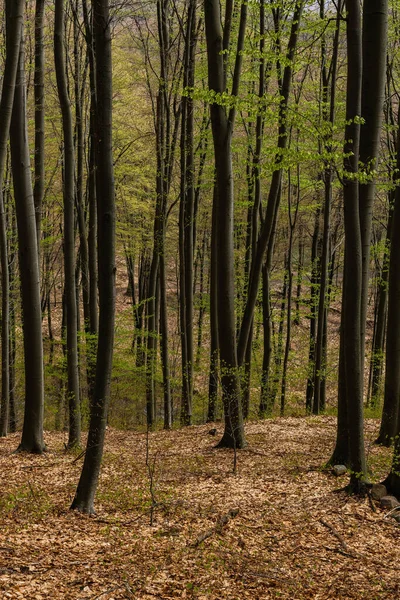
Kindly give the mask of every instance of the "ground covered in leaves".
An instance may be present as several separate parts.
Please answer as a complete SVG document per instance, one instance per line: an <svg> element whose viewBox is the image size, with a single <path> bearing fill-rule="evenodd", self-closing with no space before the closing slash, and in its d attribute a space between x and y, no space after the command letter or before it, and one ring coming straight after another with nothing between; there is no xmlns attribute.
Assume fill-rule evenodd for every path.
<svg viewBox="0 0 400 600"><path fill-rule="evenodd" d="M398 523L367 499L357 500L337 490L346 484L346 476L338 479L321 469L332 449L336 422L332 417L302 418L289 418L250 423L247 427L248 447L237 455L237 473L233 474L233 455L231 451L215 449L216 438L208 434L210 426L191 427L180 431L150 433L148 441L148 460L146 466L146 434L108 430L102 474L96 502L97 516L91 517L68 511L80 473L82 458L64 453L64 434L48 433L46 439L49 450L44 456L12 454L18 443L16 434L0 441L0 598L84 600L194 598L199 599L325 599L400 598L400 529ZM368 453L372 479L378 481L385 475L390 461L390 451L374 447L372 443L378 424L372 420L367 422Z"/></svg>

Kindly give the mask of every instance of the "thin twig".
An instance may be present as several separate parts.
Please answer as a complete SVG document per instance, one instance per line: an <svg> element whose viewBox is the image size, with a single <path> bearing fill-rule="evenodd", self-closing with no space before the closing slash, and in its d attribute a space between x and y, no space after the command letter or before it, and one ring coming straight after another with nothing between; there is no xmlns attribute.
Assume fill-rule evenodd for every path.
<svg viewBox="0 0 400 600"><path fill-rule="evenodd" d="M358 558L358 554L349 548L346 543L342 535L330 524L324 520L320 518L320 523L330 530L333 535L334 535L341 545L342 549L342 553L344 553L349 556L353 558Z"/></svg>

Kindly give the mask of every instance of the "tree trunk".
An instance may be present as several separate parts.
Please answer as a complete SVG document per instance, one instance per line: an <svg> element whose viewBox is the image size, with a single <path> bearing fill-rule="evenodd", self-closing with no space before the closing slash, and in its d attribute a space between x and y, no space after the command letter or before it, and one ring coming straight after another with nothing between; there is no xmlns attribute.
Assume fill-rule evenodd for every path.
<svg viewBox="0 0 400 600"><path fill-rule="evenodd" d="M346 26L348 63L347 70L347 97L346 104L345 153L344 166L345 172L343 192L344 204L345 250L343 311L344 317L342 330L344 349L344 366L345 388L349 433L349 454L351 474L350 486L357 494L363 490L366 471L363 425L363 369L361 351L361 304L362 282L362 245L359 214L359 203L358 182L355 177L358 171L360 126L356 119L361 109L362 46L361 41L361 12L358 0L346 0L347 18Z"/></svg>
<svg viewBox="0 0 400 600"><path fill-rule="evenodd" d="M400 263L400 187L396 186L391 229L391 233L388 290L388 309L387 322L384 400L382 418L377 443L387 446L392 444L395 436L399 433L398 427L400 394L400 281L399 277ZM397 147L397 170L400 166L400 134L399 132ZM399 124L400 122L400 110L399 112Z"/></svg>
<svg viewBox="0 0 400 600"><path fill-rule="evenodd" d="M99 312L99 329L94 394L91 408L89 432L83 468L74 499L71 507L90 514L94 512L94 498L98 481L103 451L109 400L113 350L115 309L115 207L112 147L112 74L110 17L108 0L92 0L95 46L96 80L97 93L95 138L96 148L96 180L97 202L98 244Z"/></svg>
<svg viewBox="0 0 400 600"><path fill-rule="evenodd" d="M42 453L45 449L43 438L43 421L44 387L42 329L42 322L37 237L30 164L30 151L28 141L26 111L24 57L24 43L21 39L18 71L10 131L11 155L18 234L18 244L23 320L25 383L25 406L23 430L19 450L35 453Z"/></svg>
<svg viewBox="0 0 400 600"><path fill-rule="evenodd" d="M5 206L3 194L3 186L7 154L7 148L18 66L24 15L24 1L13 2L7 0L6 5L6 58L0 104L0 250L2 297L1 324L1 376L2 382L0 420L0 436L6 436L8 432L10 413L9 397L10 393L9 360L10 316L10 306L8 248L6 220Z"/></svg>
<svg viewBox="0 0 400 600"><path fill-rule="evenodd" d="M44 81L45 67L44 44L44 28L45 0L36 0L35 25L35 57L34 80L35 122L35 149L34 172L34 201L36 221L38 251L40 256L42 208L42 203L44 194L45 176L44 156L45 150L44 146L45 124L44 97L45 92Z"/></svg>
<svg viewBox="0 0 400 600"><path fill-rule="evenodd" d="M232 153L231 143L236 108L231 108L228 115L224 107L213 101L210 106L210 110L214 148L216 179L216 220L218 224L217 253L217 285L218 329L221 370L221 381L224 407L225 429L219 447L243 448L245 441L236 345L234 271L233 216L233 190ZM218 0L205 0L204 6L208 64L209 89L217 94L223 94L225 90L224 53L224 33L221 27L220 5ZM247 3L241 4L237 49L233 80L232 95L238 95L247 13ZM225 28L225 38L228 33Z"/></svg>
<svg viewBox="0 0 400 600"><path fill-rule="evenodd" d="M75 218L74 214L75 196L75 158L72 116L67 85L65 56L64 23L64 0L55 0L54 54L58 94L62 117L64 153L64 172L63 191L64 213L64 270L65 282L67 374L67 392L69 407L69 431L68 448L79 447L81 443L81 421L77 330L77 300L75 274L75 232L74 228Z"/></svg>

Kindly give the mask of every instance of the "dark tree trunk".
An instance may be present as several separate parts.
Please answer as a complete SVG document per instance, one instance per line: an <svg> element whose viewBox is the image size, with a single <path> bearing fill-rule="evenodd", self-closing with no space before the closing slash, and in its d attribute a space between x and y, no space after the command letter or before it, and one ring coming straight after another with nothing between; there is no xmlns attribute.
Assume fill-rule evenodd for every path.
<svg viewBox="0 0 400 600"><path fill-rule="evenodd" d="M216 410L218 395L218 363L219 351L218 332L217 273L217 228L216 205L216 185L214 185L214 194L212 212L212 226L211 237L210 260L210 357L209 382L208 407L207 422L213 422L216 418Z"/></svg>
<svg viewBox="0 0 400 600"><path fill-rule="evenodd" d="M217 252L217 289L219 346L221 366L221 381L224 407L225 427L219 447L243 448L245 441L236 345L234 272L233 215L233 181L231 144L235 113L235 107L231 108L228 115L224 107L213 101L210 106L213 138L216 176L216 218L218 225ZM224 51L224 39L228 35L227 28L222 32L220 6L218 0L205 0L204 6L208 64L209 89L217 94L225 93ZM237 49L233 80L232 95L238 95L247 12L247 4L242 2L241 7ZM225 16L226 26L229 18L228 12Z"/></svg>
<svg viewBox="0 0 400 600"><path fill-rule="evenodd" d="M40 255L42 208L42 204L44 193L45 177L44 154L45 150L44 145L45 114L44 107L44 96L45 92L44 81L45 67L44 44L44 28L45 0L36 0L35 25L35 58L34 81L35 121L35 150L34 173L34 201L36 221L38 251Z"/></svg>
<svg viewBox="0 0 400 600"><path fill-rule="evenodd" d="M42 453L45 448L43 436L44 375L43 368L42 322L37 237L30 164L30 152L27 134L24 61L24 43L21 39L18 71L10 131L11 155L17 222L23 320L25 381L25 406L23 430L19 450L35 453Z"/></svg>
<svg viewBox="0 0 400 600"><path fill-rule="evenodd" d="M99 329L94 392L91 408L89 432L83 468L75 496L71 508L88 513L94 513L94 499L98 481L103 451L109 400L113 350L115 309L115 207L112 147L112 74L110 17L108 0L92 0L95 45L96 85L97 92L95 137L96 149L96 180L97 202L98 244L99 313Z"/></svg>
<svg viewBox="0 0 400 600"><path fill-rule="evenodd" d="M160 343L161 347L161 358L163 374L164 417L164 429L171 429L172 425L172 409L170 385L169 353L168 344L167 304L166 280L165 282L166 273L164 255L161 255L160 260L160 329L161 339Z"/></svg>
<svg viewBox="0 0 400 600"><path fill-rule="evenodd" d="M81 421L77 329L77 300L75 274L75 235L74 226L75 218L74 214L75 196L75 158L72 116L68 91L66 73L64 29L64 0L55 0L54 50L55 64L58 93L62 117L64 154L64 162L63 199L64 205L64 264L65 286L66 320L67 391L69 410L69 431L68 448L80 446L81 440Z"/></svg>
<svg viewBox="0 0 400 600"><path fill-rule="evenodd" d="M319 273L319 258L318 253L320 221L320 208L318 207L315 214L314 228L312 240L311 255L311 275L310 298L310 325L309 348L309 357L308 375L306 393L306 413L311 412L313 403L314 387L315 353L315 346L317 318L318 289Z"/></svg>
<svg viewBox="0 0 400 600"><path fill-rule="evenodd" d="M355 176L358 171L360 126L355 117L360 114L361 102L362 55L361 34L361 10L358 0L346 0L347 18L346 26L348 63L347 70L347 97L346 104L345 153L344 166L345 172L343 192L344 204L345 250L343 310L344 315L342 328L344 365L345 393L347 408L349 439L349 458L351 473L350 485L355 492L362 492L366 470L363 425L363 369L361 351L361 311L362 275L362 245L359 214L359 203L358 182Z"/></svg>
<svg viewBox="0 0 400 600"><path fill-rule="evenodd" d="M183 312L181 323L183 328L181 334L183 355L182 370L182 399L181 422L185 425L190 425L192 416L193 384L193 268L194 238L194 206L195 196L193 134L194 122L194 106L193 99L190 95L186 95L182 98L181 155L181 166L184 170L182 174L181 202L183 202L182 212L181 235L183 239L181 258L183 264L181 270L183 277L180 284L183 289L181 293L181 308ZM188 7L185 48L183 85L185 90L194 88L196 31L196 0L190 0Z"/></svg>
<svg viewBox="0 0 400 600"><path fill-rule="evenodd" d="M317 331L315 345L315 358L313 387L314 393L312 407L314 414L318 414L325 406L325 399L320 396L325 389L326 369L324 358L326 351L327 336L326 334L329 275L328 271L329 265L329 249L331 235L330 231L332 196L332 167L329 160L325 160L325 167L322 177L324 184L323 225L322 248L320 267L320 279L317 324ZM334 37L331 63L328 71L326 60L326 45L324 35L321 44L321 50L322 110L322 117L330 126L330 131L333 131L335 112L337 65L342 4L341 0L337 7L336 29ZM324 149L328 156L332 150L331 132L323 139ZM321 19L325 19L325 0L321 0L320 13Z"/></svg>
<svg viewBox="0 0 400 600"><path fill-rule="evenodd" d="M299 232L298 249L298 256L297 277L295 315L293 322L294 325L300 325L300 307L302 287L303 274L304 252L304 242L303 237L302 230L301 227Z"/></svg>
<svg viewBox="0 0 400 600"><path fill-rule="evenodd" d="M396 186L391 230L389 272L387 329L386 338L386 353L384 401L381 424L377 442L385 446L390 446L398 432L400 392L400 280L399 276L400 264L400 187ZM399 133L397 147L397 170L400 166L400 135ZM399 124L400 122L400 110L399 112Z"/></svg>
<svg viewBox="0 0 400 600"><path fill-rule="evenodd" d="M382 373L384 361L385 339L387 316L388 294L389 265L390 261L390 242L392 226L393 210L390 206L382 268L377 285L378 289L377 294L374 329L373 343L371 352L370 371L370 378L371 382L370 393L370 403L373 408L378 407L381 385Z"/></svg>
<svg viewBox="0 0 400 600"><path fill-rule="evenodd" d="M362 80L361 103L361 115L365 121L360 131L360 153L359 157L361 168L368 177L367 182L359 184L359 212L362 246L362 285L361 308L361 358L363 367L365 351L365 333L368 297L370 257L372 217L375 193L375 183L374 172L377 168L377 164L382 122L385 87L387 36L388 0L370 0L363 3L362 44Z"/></svg>
<svg viewBox="0 0 400 600"><path fill-rule="evenodd" d="M6 5L6 56L0 105L0 249L2 294L1 327L1 343L2 347L1 368L1 377L2 381L1 394L0 427L0 436L6 436L8 432L10 416L10 404L9 400L10 392L9 363L10 313L9 273L7 232L5 206L3 194L3 187L7 154L7 143L9 135L11 118L15 89L24 15L24 2L7 0Z"/></svg>

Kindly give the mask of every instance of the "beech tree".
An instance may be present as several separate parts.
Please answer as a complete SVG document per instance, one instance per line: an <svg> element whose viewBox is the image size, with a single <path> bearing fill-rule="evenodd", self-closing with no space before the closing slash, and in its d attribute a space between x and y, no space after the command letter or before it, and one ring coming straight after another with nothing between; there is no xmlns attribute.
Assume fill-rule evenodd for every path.
<svg viewBox="0 0 400 600"><path fill-rule="evenodd" d="M1 343L2 347L1 372L2 383L0 421L0 436L6 436L8 432L10 413L9 401L10 387L10 372L9 358L10 350L9 339L10 335L9 318L9 258L6 225L6 218L3 193L3 188L7 151L7 147L15 89L22 33L24 13L24 1L14 2L10 0L6 4L6 58L0 104L0 248L2 295L2 312Z"/></svg>
<svg viewBox="0 0 400 600"><path fill-rule="evenodd" d="M64 259L65 287L66 325L66 348L68 381L67 392L69 407L69 434L68 447L80 446L80 437L81 431L79 375L78 365L77 314L75 276L75 233L74 229L75 219L74 213L75 195L75 162L74 139L71 109L67 83L65 58L64 21L64 0L55 0L54 51L56 76L63 125L64 161L63 195L64 205Z"/></svg>
<svg viewBox="0 0 400 600"><path fill-rule="evenodd" d="M108 0L92 0L96 86L95 139L96 161L97 225L99 299L99 326L94 391L91 407L89 431L83 468L71 508L88 513L94 513L94 499L98 481L103 451L109 401L114 335L115 303L115 211L114 183L112 149L112 69L110 17Z"/></svg>
<svg viewBox="0 0 400 600"><path fill-rule="evenodd" d="M223 105L220 99L225 93L227 82L227 64L226 55L230 46L233 4L227 3L224 25L222 29L220 3L216 0L205 0L204 7L208 63L208 78L209 88L213 96L210 106L210 110L214 149L216 186L214 200L216 204L216 219L218 226L217 256L212 259L216 261L216 278L217 290L219 352L221 367L221 382L224 408L225 430L219 446L241 448L245 445L245 441L236 344L234 263L233 256L233 206L232 137L236 112L235 103L228 109ZM247 15L247 5L244 1L241 6L236 54L231 94L234 99L238 95L242 63L242 58Z"/></svg>

